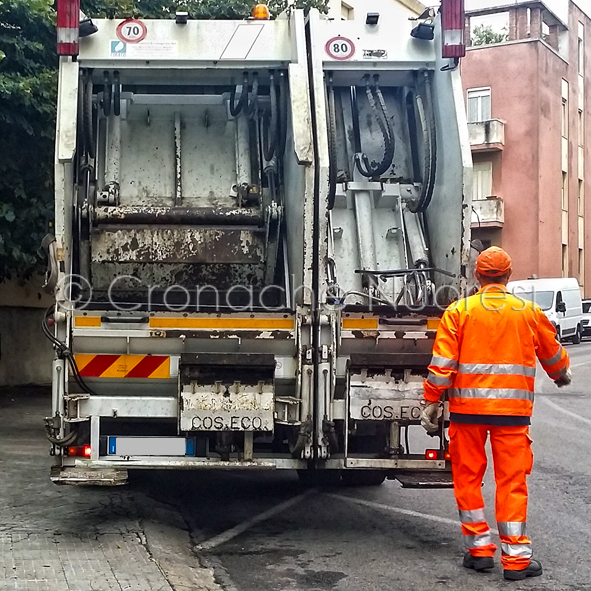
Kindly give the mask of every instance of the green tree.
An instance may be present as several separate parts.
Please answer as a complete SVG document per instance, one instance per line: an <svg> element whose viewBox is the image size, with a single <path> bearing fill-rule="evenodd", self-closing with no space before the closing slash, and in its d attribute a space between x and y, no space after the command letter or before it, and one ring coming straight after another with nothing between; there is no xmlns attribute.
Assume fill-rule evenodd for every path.
<svg viewBox="0 0 591 591"><path fill-rule="evenodd" d="M473 29L472 33L471 44L474 46L479 46L500 43L508 40L508 35L504 27L500 32L494 30L491 25L480 24Z"/></svg>
<svg viewBox="0 0 591 591"><path fill-rule="evenodd" d="M26 276L40 263L36 252L46 231L53 209L52 170L56 92L56 68L54 15L51 0L1 0L0 5L0 134L0 238L0 281L13 273Z"/></svg>
<svg viewBox="0 0 591 591"><path fill-rule="evenodd" d="M192 18L201 19L239 19L247 17L250 13L254 4L253 0L82 0L82 9L88 16L119 18L134 16L146 18L165 18L174 16L176 10L186 10ZM313 7L325 11L327 7L327 0L296 0L295 7L308 9ZM287 0L269 0L268 5L272 14L276 15L287 7Z"/></svg>

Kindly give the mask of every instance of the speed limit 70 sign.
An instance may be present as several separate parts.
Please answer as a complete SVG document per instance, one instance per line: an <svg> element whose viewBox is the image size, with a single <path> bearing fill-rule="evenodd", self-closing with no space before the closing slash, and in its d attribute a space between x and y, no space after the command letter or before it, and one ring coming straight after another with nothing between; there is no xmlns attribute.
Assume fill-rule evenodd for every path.
<svg viewBox="0 0 591 591"><path fill-rule="evenodd" d="M325 48L327 53L332 59L339 60L349 60L355 53L355 45L350 39L343 37L334 37L327 42Z"/></svg>
<svg viewBox="0 0 591 591"><path fill-rule="evenodd" d="M120 40L127 43L138 43L146 37L147 33L146 25L142 21L135 19L129 19L120 23L117 28L117 35Z"/></svg>

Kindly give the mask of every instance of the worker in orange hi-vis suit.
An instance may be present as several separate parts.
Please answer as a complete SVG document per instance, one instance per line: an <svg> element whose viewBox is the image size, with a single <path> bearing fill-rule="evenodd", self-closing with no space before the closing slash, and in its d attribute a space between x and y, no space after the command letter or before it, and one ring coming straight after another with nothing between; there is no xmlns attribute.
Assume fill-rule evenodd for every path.
<svg viewBox="0 0 591 591"><path fill-rule="evenodd" d="M511 258L499 247L491 247L478 256L475 275L482 288L474 295L457 301L446 310L439 325L425 387L421 422L427 432L436 433L439 428L441 396L448 390L450 416L449 439L454 488L467 551L462 565L480 572L493 568L496 547L485 518L481 487L487 464L485 443L490 434L496 484L496 516L500 538L505 579L518 580L542 575L542 565L532 558L532 544L526 533L528 495L526 477L531 472L533 460L529 428L533 407L536 358L558 387L570 384L569 356L556 339L556 331L538 305L518 298L508 292L506 286L511 274Z"/></svg>

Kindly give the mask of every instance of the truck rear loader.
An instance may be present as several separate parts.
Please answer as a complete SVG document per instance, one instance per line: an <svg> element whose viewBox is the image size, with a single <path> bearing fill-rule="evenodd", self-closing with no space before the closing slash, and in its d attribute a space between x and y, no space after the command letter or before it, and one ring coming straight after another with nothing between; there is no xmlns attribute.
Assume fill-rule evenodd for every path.
<svg viewBox="0 0 591 591"><path fill-rule="evenodd" d="M58 49L60 60L55 170L55 234L45 241L49 262L47 285L56 293L56 305L47 311L44 332L54 345L52 411L45 426L55 461L50 478L60 484L123 485L131 469L296 469L303 480L379 484L388 476L414 487L450 486L445 411L438 436L429 440L419 427L420 401L438 321L446 305L464 293L468 255L471 161L458 63L463 51L463 4L457 0L443 1L442 12L418 15L393 0L367 0L352 20L329 19L314 9L307 13L291 7L273 20L261 9L244 21L192 21L183 12L168 20L86 20L83 38L74 0L58 0Z"/></svg>

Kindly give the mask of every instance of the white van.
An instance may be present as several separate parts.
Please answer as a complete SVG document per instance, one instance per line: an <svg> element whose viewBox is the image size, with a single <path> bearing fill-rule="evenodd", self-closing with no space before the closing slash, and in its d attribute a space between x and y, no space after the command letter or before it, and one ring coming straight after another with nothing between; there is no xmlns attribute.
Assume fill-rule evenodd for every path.
<svg viewBox="0 0 591 591"><path fill-rule="evenodd" d="M576 278L551 278L549 279L535 279L509 282L508 289L516 296L526 300L535 301L543 310L556 329L559 340L571 339L574 344L580 343L582 332L582 302L580 288Z"/></svg>

